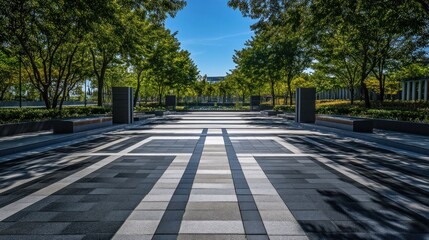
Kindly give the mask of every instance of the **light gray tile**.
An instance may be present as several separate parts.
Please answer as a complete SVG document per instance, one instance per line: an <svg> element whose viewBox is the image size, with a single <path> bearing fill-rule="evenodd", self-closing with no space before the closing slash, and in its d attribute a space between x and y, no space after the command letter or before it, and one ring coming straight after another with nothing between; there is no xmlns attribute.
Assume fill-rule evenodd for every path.
<svg viewBox="0 0 429 240"><path fill-rule="evenodd" d="M245 234L244 229L242 221L182 221L181 227L179 233L182 234Z"/></svg>

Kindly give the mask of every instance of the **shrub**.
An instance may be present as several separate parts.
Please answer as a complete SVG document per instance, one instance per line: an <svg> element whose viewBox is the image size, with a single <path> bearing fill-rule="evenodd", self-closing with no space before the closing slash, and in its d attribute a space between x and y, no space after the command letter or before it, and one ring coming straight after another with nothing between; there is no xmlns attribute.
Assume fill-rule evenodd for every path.
<svg viewBox="0 0 429 240"><path fill-rule="evenodd" d="M184 111L185 110L185 106L176 106L176 111Z"/></svg>
<svg viewBox="0 0 429 240"><path fill-rule="evenodd" d="M134 111L139 113L150 112L154 112L155 110L155 108L154 107L138 106L134 108Z"/></svg>
<svg viewBox="0 0 429 240"><path fill-rule="evenodd" d="M373 108L369 109L365 108L363 102L357 101L355 105L350 105L349 103L342 101L317 101L317 108L316 112L319 114L342 115L361 117L383 119L404 121L423 122L429 122L429 103L417 102L384 102L383 103L375 102L371 103Z"/></svg>
<svg viewBox="0 0 429 240"><path fill-rule="evenodd" d="M293 105L278 105L274 107L273 110L277 111L288 112L295 112L295 106Z"/></svg>
<svg viewBox="0 0 429 240"><path fill-rule="evenodd" d="M111 114L111 108L101 107L90 107L65 107L62 111L50 109L32 108L8 108L0 109L0 124L9 123L25 122L40 121L56 119L67 118L82 117L86 117L96 115Z"/></svg>

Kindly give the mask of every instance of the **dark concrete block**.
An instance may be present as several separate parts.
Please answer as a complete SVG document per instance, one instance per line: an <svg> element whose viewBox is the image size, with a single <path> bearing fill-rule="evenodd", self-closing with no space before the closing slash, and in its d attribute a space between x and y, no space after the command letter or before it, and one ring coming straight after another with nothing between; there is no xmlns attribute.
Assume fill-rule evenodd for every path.
<svg viewBox="0 0 429 240"><path fill-rule="evenodd" d="M113 119L113 123L128 124L132 123L134 119L133 116L133 89L128 87L113 87L112 90L112 107Z"/></svg>
<svg viewBox="0 0 429 240"><path fill-rule="evenodd" d="M112 125L112 118L110 117L100 117L98 118L89 118L75 119L61 120L53 121L53 132L56 134L69 133L73 133L85 131L98 128L107 127Z"/></svg>
<svg viewBox="0 0 429 240"><path fill-rule="evenodd" d="M374 128L379 129L409 133L422 135L429 136L429 124L422 123L418 123L402 121L387 120L379 119L373 119L374 127Z"/></svg>
<svg viewBox="0 0 429 240"><path fill-rule="evenodd" d="M372 133L373 131L373 120L369 119L353 118L349 117L331 116L323 116L321 115L316 117L316 124L330 127L342 129L355 132L361 132Z"/></svg>
<svg viewBox="0 0 429 240"><path fill-rule="evenodd" d="M166 111L158 110L156 111L155 112L155 116L164 116L164 112Z"/></svg>
<svg viewBox="0 0 429 240"><path fill-rule="evenodd" d="M277 112L273 110L265 110L260 112L262 113L260 114L267 116L273 116L277 115Z"/></svg>
<svg viewBox="0 0 429 240"><path fill-rule="evenodd" d="M169 108L167 107L171 107L175 110L177 103L176 96L174 95L167 95L165 99L166 107Z"/></svg>
<svg viewBox="0 0 429 240"><path fill-rule="evenodd" d="M314 88L297 88L296 93L296 119L295 117L296 122L301 123L314 123L315 121L315 109L316 103L315 105L316 95L316 89Z"/></svg>
<svg viewBox="0 0 429 240"><path fill-rule="evenodd" d="M0 137L3 136L10 136L18 134L25 133L50 130L53 128L53 121L42 121L40 122L32 122L22 123L4 124L0 125Z"/></svg>

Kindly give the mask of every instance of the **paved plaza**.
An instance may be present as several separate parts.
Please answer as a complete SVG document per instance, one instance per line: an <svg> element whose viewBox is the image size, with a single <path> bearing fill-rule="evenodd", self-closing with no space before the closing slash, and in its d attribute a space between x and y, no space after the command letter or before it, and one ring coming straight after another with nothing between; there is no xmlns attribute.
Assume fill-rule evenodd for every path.
<svg viewBox="0 0 429 240"><path fill-rule="evenodd" d="M65 144L59 148L23 155L14 160L0 163L0 239L174 239L381 239L429 239L429 157L325 131L316 131L303 128L279 118L270 118L251 113L206 113L170 114L149 124L137 124L125 129L103 133L100 137L71 144Z"/></svg>

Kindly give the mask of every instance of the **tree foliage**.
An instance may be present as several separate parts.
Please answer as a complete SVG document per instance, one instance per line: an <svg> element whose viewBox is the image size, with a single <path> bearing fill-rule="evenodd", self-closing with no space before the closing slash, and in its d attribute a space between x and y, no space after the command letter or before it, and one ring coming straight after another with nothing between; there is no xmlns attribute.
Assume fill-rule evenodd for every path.
<svg viewBox="0 0 429 240"><path fill-rule="evenodd" d="M24 0L10 1L0 0L0 39L2 48L6 49L17 59L21 61L26 78L39 93L47 108L61 108L64 100L69 97L84 80L95 79L98 97L98 105L103 105L106 86L106 77L113 72L112 68L118 67L118 73L128 64L135 65L136 72L141 74L142 61L147 57L149 45L163 40L149 41L154 38L169 38L164 35L154 34L152 29L160 29L164 31L164 22L168 16L172 17L187 3L183 0L139 1L129 0L98 0L88 1L80 0L74 1L58 0ZM177 48L170 48L166 50L180 52ZM2 63L7 64L6 59L2 57ZM170 62L164 62L168 65L175 65ZM139 76L137 82L141 81Z"/></svg>
<svg viewBox="0 0 429 240"><path fill-rule="evenodd" d="M276 73L288 74L302 72L310 59L313 63L311 68L324 80L335 81L352 92L357 86L362 91L365 101L366 107L370 107L369 91L367 85L370 78L375 79L378 83L377 93L380 101L384 101L386 83L390 81L389 77L421 55L427 45L428 22L427 1L416 1L362 0L353 1L343 0L230 0L228 5L241 11L244 16L259 20L252 27L255 31L256 37L267 36L271 32L274 39L271 43L278 47L275 51L268 47L265 52L279 63ZM294 77L286 77L289 90ZM301 61L297 61L297 56L301 56ZM268 40L261 41L269 45ZM282 55L282 58L275 58Z"/></svg>

